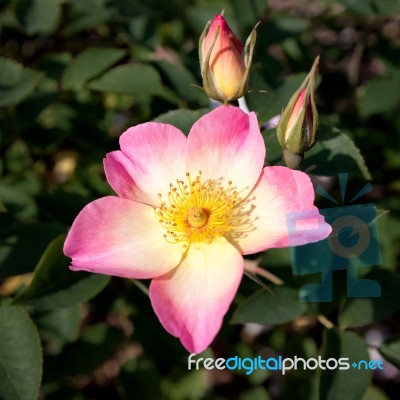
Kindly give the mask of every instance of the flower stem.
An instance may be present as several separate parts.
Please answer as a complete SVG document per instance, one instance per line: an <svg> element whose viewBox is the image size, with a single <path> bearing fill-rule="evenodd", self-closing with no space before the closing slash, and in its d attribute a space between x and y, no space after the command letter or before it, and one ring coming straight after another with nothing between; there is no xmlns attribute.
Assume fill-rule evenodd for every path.
<svg viewBox="0 0 400 400"><path fill-rule="evenodd" d="M243 111L248 114L250 113L250 111L247 105L247 103L244 96L243 96L239 98L238 101L239 108Z"/></svg>

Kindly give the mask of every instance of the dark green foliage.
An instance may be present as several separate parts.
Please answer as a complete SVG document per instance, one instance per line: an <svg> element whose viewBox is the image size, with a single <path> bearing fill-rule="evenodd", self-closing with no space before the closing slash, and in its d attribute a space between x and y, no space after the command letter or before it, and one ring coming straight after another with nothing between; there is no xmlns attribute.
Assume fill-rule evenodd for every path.
<svg viewBox="0 0 400 400"><path fill-rule="evenodd" d="M400 78L399 1L395 0L301 0L294 2L275 0L143 0L0 0L0 400L130 400L134 399L253 400L385 400L398 398L400 360L399 317L400 307ZM187 134L195 121L212 107L200 85L201 78L196 45L207 21L222 10L236 36L245 39L260 20L247 98L248 108L257 113L267 148L266 164L282 165L282 151L277 141L273 117L279 115L308 72L316 56L320 54L320 74L317 83L316 101L320 118L319 139L300 166L341 205L337 173L349 172L346 202L369 181L374 189L354 203L373 203L377 206L383 257L382 265L359 270L359 276L380 282L382 295L376 298L347 298L344 271L334 272L332 303L299 303L297 289L306 283L319 283L321 274L294 276L288 250L274 250L249 258L273 274L273 284L260 275L255 281L245 276L218 337L202 357L311 357L360 359L382 355L386 370L290 370L283 377L281 371L257 371L247 376L245 371L187 370L187 353L178 341L163 330L150 306L146 280L141 290L129 280L71 271L62 250L65 235L77 214L90 201L114 193L105 180L102 163L105 154L118 148L118 137L130 126L148 121L171 123ZM337 206L317 195L317 204L321 209Z"/></svg>

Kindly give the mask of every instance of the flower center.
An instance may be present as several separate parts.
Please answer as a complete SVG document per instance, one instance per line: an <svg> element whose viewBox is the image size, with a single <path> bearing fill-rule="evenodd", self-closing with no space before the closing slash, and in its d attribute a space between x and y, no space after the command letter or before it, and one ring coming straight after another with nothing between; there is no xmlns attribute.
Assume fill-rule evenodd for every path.
<svg viewBox="0 0 400 400"><path fill-rule="evenodd" d="M193 207L188 210L188 222L191 227L196 228L201 228L207 223L208 219L208 215L202 208L198 207Z"/></svg>
<svg viewBox="0 0 400 400"><path fill-rule="evenodd" d="M232 182L228 181L224 187L222 179L218 181L214 180L209 180L202 183L202 174L200 170L195 179L191 178L190 173L186 173L186 177L185 181L177 179L176 184L170 184L170 189L166 198L159 194L160 202L160 206L154 208L155 212L159 218L159 221L166 230L164 237L172 243L181 243L185 249L191 242L197 242L204 241L211 242L214 238L222 236L230 231L233 227L233 210L236 204L240 202L237 191L232 188Z"/></svg>

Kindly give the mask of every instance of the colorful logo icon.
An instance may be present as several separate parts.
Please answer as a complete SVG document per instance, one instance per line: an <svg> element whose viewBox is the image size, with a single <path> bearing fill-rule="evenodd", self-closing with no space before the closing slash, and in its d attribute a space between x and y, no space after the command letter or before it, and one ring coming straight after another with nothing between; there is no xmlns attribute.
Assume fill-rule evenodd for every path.
<svg viewBox="0 0 400 400"><path fill-rule="evenodd" d="M347 297L381 297L381 287L379 283L373 280L360 277L360 268L376 266L381 264L382 260L379 235L379 228L377 222L377 211L375 205L371 203L358 205L351 204L372 189L372 185L368 183L352 198L346 203L345 197L348 174L339 174L339 180L341 192L341 206L321 185L316 188L317 193L338 205L338 207L328 208L320 210L325 219L332 227L332 233L327 239L314 243L295 247L291 247L293 274L300 276L310 274L321 273L321 283L311 283L303 285L299 290L299 300L305 302L331 302L333 298L333 271L346 270L347 274ZM287 216L289 232L294 234L298 225L302 220L307 219L307 213L296 212Z"/></svg>

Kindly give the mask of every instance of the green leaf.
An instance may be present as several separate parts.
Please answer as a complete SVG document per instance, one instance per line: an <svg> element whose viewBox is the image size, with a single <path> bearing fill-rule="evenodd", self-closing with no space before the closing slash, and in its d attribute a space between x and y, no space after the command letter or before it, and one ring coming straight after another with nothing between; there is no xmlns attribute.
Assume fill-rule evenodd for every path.
<svg viewBox="0 0 400 400"><path fill-rule="evenodd" d="M83 84L99 75L121 59L126 54L125 51L120 49L92 47L84 50L80 53L69 63L62 76L62 85L64 89L79 89Z"/></svg>
<svg viewBox="0 0 400 400"><path fill-rule="evenodd" d="M180 130L187 135L193 125L198 119L209 111L209 109L202 109L194 111L194 110L179 109L177 110L173 110L166 113L160 115L152 121L170 124L176 127Z"/></svg>
<svg viewBox="0 0 400 400"><path fill-rule="evenodd" d="M143 64L131 64L118 66L107 72L98 79L90 83L89 87L95 90L106 92L113 92L127 94L135 94L160 95L164 94L164 89L162 85L160 77L157 71L151 66Z"/></svg>
<svg viewBox="0 0 400 400"><path fill-rule="evenodd" d="M15 185L5 185L0 183L0 198L2 202L10 213L14 215L14 217L20 220L25 220L30 219L37 214L37 206L34 200L31 195L21 188L15 187ZM1 238L0 241L1 244Z"/></svg>
<svg viewBox="0 0 400 400"><path fill-rule="evenodd" d="M381 114L390 112L395 113L397 110L396 106L400 104L400 90L393 90L394 87L400 87L400 74L393 77L383 78L381 77L370 80L364 86L359 88L358 93L358 105L359 111L362 117L366 118L376 114Z"/></svg>
<svg viewBox="0 0 400 400"><path fill-rule="evenodd" d="M28 35L41 34L48 34L54 31L60 19L61 11L61 3L55 0L18 0L16 7L16 16L18 21L24 30Z"/></svg>
<svg viewBox="0 0 400 400"><path fill-rule="evenodd" d="M329 127L325 125L321 125L319 129L318 140L314 147L310 151L306 152L304 161L301 165L302 169L317 175L335 176L339 173L345 172L368 180L372 179L364 160L359 150L351 139L337 128Z"/></svg>
<svg viewBox="0 0 400 400"><path fill-rule="evenodd" d="M68 0L71 4L72 8L70 15L69 22L63 31L63 35L67 37L74 35L83 30L98 27L107 22L113 15L113 10L108 8L105 0Z"/></svg>
<svg viewBox="0 0 400 400"><path fill-rule="evenodd" d="M37 120L42 111L46 109L49 105L58 101L60 96L58 92L39 92L31 94L31 95L18 104L15 112L18 116L23 124L24 128L28 126Z"/></svg>
<svg viewBox="0 0 400 400"><path fill-rule="evenodd" d="M236 19L243 25L251 28L260 20L260 16L264 14L268 6L268 1L264 0L256 0L249 2L244 2L241 0L231 0L232 5Z"/></svg>
<svg viewBox="0 0 400 400"><path fill-rule="evenodd" d="M362 399L363 400L390 400L382 390L375 386L369 386L366 391Z"/></svg>
<svg viewBox="0 0 400 400"><path fill-rule="evenodd" d="M400 219L394 216L393 213L389 213L379 220L380 231L386 233L381 236L381 241L382 253L384 256L384 266L388 269L394 271L397 269L398 261L400 254L400 247L397 245L400 234Z"/></svg>
<svg viewBox="0 0 400 400"><path fill-rule="evenodd" d="M73 272L69 270L70 259L63 255L63 246L65 239L65 235L61 235L50 243L36 267L31 284L19 295L13 300L34 307L39 310L48 310L71 306L81 303L90 299L99 293L108 283L110 278L108 276L83 272Z"/></svg>
<svg viewBox="0 0 400 400"><path fill-rule="evenodd" d="M160 377L154 361L151 359L140 357L128 361L128 362L123 365L119 374L119 386L122 393L122 398L127 399L141 398L142 399L159 399L163 397L161 392Z"/></svg>
<svg viewBox="0 0 400 400"><path fill-rule="evenodd" d="M77 342L66 345L65 350L62 354L63 359L62 364L66 375L75 375L87 373L91 373L97 368L111 358L120 346L124 339L124 335L122 330L104 323L101 323L91 326L84 330Z"/></svg>
<svg viewBox="0 0 400 400"><path fill-rule="evenodd" d="M382 15L389 15L387 16L395 15L400 13L400 2L397 0L371 0L372 2L373 7L376 9L376 13Z"/></svg>
<svg viewBox="0 0 400 400"><path fill-rule="evenodd" d="M78 184L74 190L58 190L42 194L36 198L40 209L44 209L54 219L61 222L66 225L71 225L76 216L85 205L92 199L88 197L86 191L87 189Z"/></svg>
<svg viewBox="0 0 400 400"><path fill-rule="evenodd" d="M400 335L391 338L387 340L379 347L379 351L382 355L384 357L390 362L398 368L400 369Z"/></svg>
<svg viewBox="0 0 400 400"><path fill-rule="evenodd" d="M41 339L51 345L53 350L55 350L67 342L71 342L77 339L79 333L80 325L81 306L73 306L50 311L41 312L34 316L34 321L39 331Z"/></svg>
<svg viewBox="0 0 400 400"><path fill-rule="evenodd" d="M256 75L250 80L251 88L255 90L247 95L248 105L250 109L258 112L260 124L263 124L272 118L282 113L283 110L286 106L293 94L299 87L306 77L306 73L293 74L287 77L279 88L274 91L270 90L263 81L262 76L260 71L257 71ZM267 93L257 91L261 89L267 91Z"/></svg>
<svg viewBox="0 0 400 400"><path fill-rule="evenodd" d="M374 13L369 0L339 0L339 2L343 4L348 11L363 15L373 15Z"/></svg>
<svg viewBox="0 0 400 400"><path fill-rule="evenodd" d="M206 378L206 372L203 368L199 370L194 370L190 372L180 376L178 379L164 380L163 385L163 391L168 399L180 400L195 399L204 399L207 391Z"/></svg>
<svg viewBox="0 0 400 400"><path fill-rule="evenodd" d="M262 134L266 148L266 160L269 165L274 165L281 161L283 154L283 150L277 139L276 129L269 129L262 131Z"/></svg>
<svg viewBox="0 0 400 400"><path fill-rule="evenodd" d="M32 272L49 243L66 229L61 225L50 223L40 223L34 224L30 223L28 224L22 224L15 227L10 227L7 229L0 229L0 279L25 273ZM5 220L6 216L0 216L0 227L3 220Z"/></svg>
<svg viewBox="0 0 400 400"><path fill-rule="evenodd" d="M191 103L195 103L203 107L208 105L208 98L204 91L201 87L197 87L194 85L199 85L195 78L188 69L181 65L169 63L164 61L160 61L158 65L162 71L167 77L171 83L174 91L180 98L185 100Z"/></svg>
<svg viewBox="0 0 400 400"><path fill-rule="evenodd" d="M21 173L30 167L31 159L27 147L25 143L19 140L17 140L10 146L6 152L4 158L5 166L9 172L16 174Z"/></svg>
<svg viewBox="0 0 400 400"><path fill-rule="evenodd" d="M381 286L382 293L381 297L375 298L348 298L346 301L342 311L339 316L339 322L342 327L358 327L367 325L375 321L388 317L395 312L400 309L400 298L399 294L400 280L400 276L381 268L375 268L363 277L378 282Z"/></svg>
<svg viewBox="0 0 400 400"><path fill-rule="evenodd" d="M291 321L305 313L307 309L307 305L303 302L299 302L297 290L289 287L279 286L271 288L271 292L266 290L262 290L251 296L241 303L234 313L231 323L243 323L278 324L285 323Z"/></svg>
<svg viewBox="0 0 400 400"><path fill-rule="evenodd" d="M327 360L332 357L337 360L341 358L347 358L349 363L350 369L340 369L340 368L320 370L319 400L359 400L363 395L371 379L372 375L371 370L366 370L364 366L359 369L352 366L353 362L357 363L362 360L369 361L368 351L364 340L352 332L342 332L335 329L332 329L325 332L323 343L323 350L322 359Z"/></svg>
<svg viewBox="0 0 400 400"><path fill-rule="evenodd" d="M0 305L0 398L3 400L33 400L37 399L39 390L42 372L42 360L41 347L39 337L35 327L28 315L21 306L13 305L9 305L4 303Z"/></svg>
<svg viewBox="0 0 400 400"><path fill-rule="evenodd" d="M32 92L42 76L42 74L24 67L12 60L0 57L0 107L14 104L26 97Z"/></svg>
<svg viewBox="0 0 400 400"><path fill-rule="evenodd" d="M214 0L212 1L202 2L198 2L194 5L188 5L185 10L185 17L190 25L199 37L207 23L210 20L217 14L224 10L224 18L229 21L229 25L233 32L239 37L239 30L232 11L230 2L228 2L221 0Z"/></svg>
<svg viewBox="0 0 400 400"><path fill-rule="evenodd" d="M287 15L282 15L274 21L276 25L280 30L294 34L299 35L305 32L309 29L310 25L310 21L308 19L295 16Z"/></svg>
<svg viewBox="0 0 400 400"><path fill-rule="evenodd" d="M255 387L247 391L240 395L239 400L270 400L270 397L267 391L264 387L260 386L259 387Z"/></svg>

